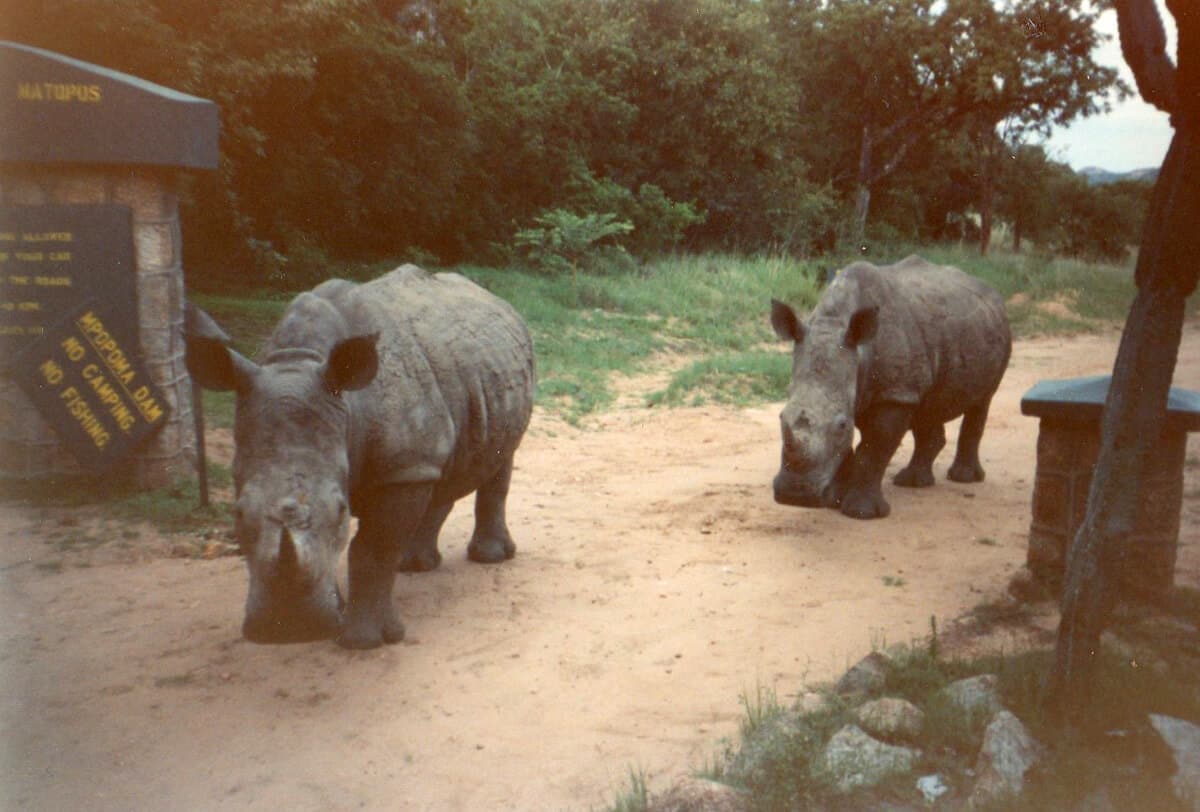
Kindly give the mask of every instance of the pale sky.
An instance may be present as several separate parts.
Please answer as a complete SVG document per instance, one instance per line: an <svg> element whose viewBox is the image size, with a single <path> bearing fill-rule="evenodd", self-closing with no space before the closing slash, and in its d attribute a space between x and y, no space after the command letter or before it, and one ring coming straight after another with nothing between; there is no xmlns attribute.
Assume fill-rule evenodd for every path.
<svg viewBox="0 0 1200 812"><path fill-rule="evenodd" d="M1165 156L1172 134L1167 115L1136 97L1115 105L1111 113L1078 119L1068 128L1055 128L1045 145L1051 158L1068 164L1075 170L1093 167L1119 172L1159 166ZM1133 78L1121 56L1115 11L1106 11L1101 16L1097 27L1111 35L1111 40L1096 51L1096 61L1107 66L1117 66L1128 85L1134 87ZM1176 37L1174 22L1162 1L1158 0L1157 4L1168 35L1168 51L1174 62Z"/></svg>

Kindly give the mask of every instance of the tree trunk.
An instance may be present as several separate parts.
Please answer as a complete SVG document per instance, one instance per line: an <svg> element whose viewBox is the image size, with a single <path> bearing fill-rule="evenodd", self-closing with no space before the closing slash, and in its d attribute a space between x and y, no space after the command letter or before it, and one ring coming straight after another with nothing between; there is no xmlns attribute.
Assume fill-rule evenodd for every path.
<svg viewBox="0 0 1200 812"><path fill-rule="evenodd" d="M1117 600L1115 577L1128 551L1129 537L1135 523L1144 461L1162 432L1168 393L1176 362L1187 297L1195 287L1200 265L1195 258L1200 252L1200 239L1195 224L1200 221L1200 153L1196 136L1183 131L1175 135L1156 184L1136 272L1138 292L1126 322L1103 415L1101 445L1090 490L1086 515L1069 551L1054 666L1048 685L1047 701L1050 712L1067 723L1080 722L1089 712L1090 677L1109 610Z"/></svg>
<svg viewBox="0 0 1200 812"><path fill-rule="evenodd" d="M985 256L989 253L993 225L995 186L991 170L991 161L985 157L980 185L979 207L981 216L980 231L980 256Z"/></svg>
<svg viewBox="0 0 1200 812"><path fill-rule="evenodd" d="M866 224L869 212L873 180L873 128L869 120L863 124L862 130L854 212L851 227L851 241L855 248L861 251L864 246Z"/></svg>

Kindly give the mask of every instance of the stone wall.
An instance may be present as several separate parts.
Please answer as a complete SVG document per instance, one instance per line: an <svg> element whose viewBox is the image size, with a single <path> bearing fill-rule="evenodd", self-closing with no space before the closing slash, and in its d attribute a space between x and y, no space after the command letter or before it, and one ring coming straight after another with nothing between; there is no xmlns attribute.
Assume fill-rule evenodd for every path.
<svg viewBox="0 0 1200 812"><path fill-rule="evenodd" d="M173 170L113 167L95 168L38 166L27 168L3 167L0 171L0 206L36 206L50 204L114 204L128 207L132 212L138 324L143 363L171 409L165 425L145 442L129 460L118 463L144 487L163 485L193 470L196 452L190 381L185 367L183 333L184 286L181 253L181 235ZM13 380L0 375L0 475L24 478L79 474L81 470Z"/></svg>
<svg viewBox="0 0 1200 812"><path fill-rule="evenodd" d="M1057 588L1064 577L1066 552L1086 514L1088 494L1099 449L1100 432L1098 423L1041 419L1037 448L1037 466L1026 564L1035 576ZM1153 601L1172 587L1176 559L1182 499L1184 461L1187 435L1183 430L1165 430L1147 464L1137 516L1129 547L1130 559L1119 563L1118 578L1125 595Z"/></svg>

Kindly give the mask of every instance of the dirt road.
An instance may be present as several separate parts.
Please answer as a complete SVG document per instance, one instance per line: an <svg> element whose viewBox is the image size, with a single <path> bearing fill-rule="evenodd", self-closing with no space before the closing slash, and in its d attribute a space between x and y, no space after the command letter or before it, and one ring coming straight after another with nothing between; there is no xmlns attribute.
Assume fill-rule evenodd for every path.
<svg viewBox="0 0 1200 812"><path fill-rule="evenodd" d="M966 487L943 480L951 448L938 460L936 487L920 491L884 487L894 509L889 520L859 523L832 512L774 505L769 486L778 461L777 404L763 408L619 409L578 430L539 414L518 457L509 513L519 555L506 565L485 568L465 561L471 506L459 506L443 533L444 567L433 573L398 577L395 596L410 637L401 645L364 653L345 652L330 643L256 647L238 636L247 579L237 557L211 561L111 554L108 544L66 553L53 540L82 519L47 511L0 505L0 809L578 810L603 806L633 767L646 770L653 788L713 755L720 737L735 735L741 694L772 686L783 699L832 676L876 645L920 639L935 615L942 626L984 600L995 599L1024 559L1035 455L1036 420L1019 415L1019 397L1037 380L1109 372L1119 334L1111 330L1099 336L1019 341L984 438L985 483ZM1200 583L1200 445L1192 443L1177 582ZM1175 385L1200 389L1200 325L1188 326ZM115 529L130 550L153 542L145 528Z"/></svg>

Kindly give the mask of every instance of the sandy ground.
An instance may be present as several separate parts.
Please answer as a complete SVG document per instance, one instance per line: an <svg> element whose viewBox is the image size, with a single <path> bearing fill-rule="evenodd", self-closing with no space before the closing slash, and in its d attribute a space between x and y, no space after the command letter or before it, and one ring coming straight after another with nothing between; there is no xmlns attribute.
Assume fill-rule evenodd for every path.
<svg viewBox="0 0 1200 812"><path fill-rule="evenodd" d="M460 505L443 532L444 566L434 573L398 577L395 597L410 637L404 644L365 653L344 652L331 643L257 647L238 637L246 578L240 559L194 560L81 552L63 553L52 540L79 520L44 510L0 506L0 809L237 809L556 810L597 808L609 802L632 768L645 770L654 789L715 754L720 737L736 734L740 696L767 686L784 698L832 677L875 646L922 638L933 615L943 628L979 602L996 599L1024 560L1035 456L1036 420L1019 415L1019 398L1036 380L1109 372L1119 334L1113 330L1097 336L1019 341L984 438L985 483L968 487L943 481L923 492L884 487L894 510L886 521L856 522L831 511L778 507L769 488L778 460L776 404L762 408L616 409L578 430L539 414L518 458L509 511L519 555L506 565L483 568L464 559L472 510ZM1189 464L1177 582L1200 584L1200 465ZM1175 385L1200 389L1200 325L1188 326ZM145 528L121 532L121 538L149 543ZM942 477L951 455L947 448L934 470Z"/></svg>

